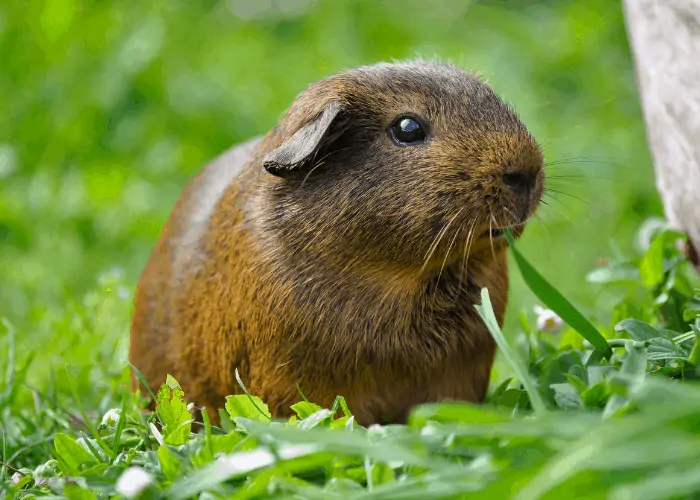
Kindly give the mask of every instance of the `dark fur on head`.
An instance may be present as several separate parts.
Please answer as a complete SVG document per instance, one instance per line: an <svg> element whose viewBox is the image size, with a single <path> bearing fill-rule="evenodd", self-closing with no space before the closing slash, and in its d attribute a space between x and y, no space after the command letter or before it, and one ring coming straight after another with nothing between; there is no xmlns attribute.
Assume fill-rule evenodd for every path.
<svg viewBox="0 0 700 500"><path fill-rule="evenodd" d="M505 310L508 283L504 241L496 231L510 225L518 235L542 195L544 176L540 149L512 109L486 84L455 66L420 61L364 67L340 73L310 85L294 102L279 124L241 160L242 172L231 180L186 259L172 259L192 223L182 221L188 210L206 196L207 170L194 180L179 203L139 284L132 333L132 361L154 382L172 372L196 403L220 406L224 396L239 391L231 373L237 366L250 391L261 396L279 417L298 399L297 383L308 399L328 406L337 394L345 395L360 422L403 421L412 405L446 398L478 402L485 396L495 346L474 308L480 287L488 286L499 322ZM400 116L413 117L423 125L427 138L417 145L399 145L387 131ZM150 351L155 343L167 340L178 349L172 358Z"/></svg>
<svg viewBox="0 0 700 500"><path fill-rule="evenodd" d="M462 241L470 229L480 235L492 228L521 224L538 204L543 184L542 156L536 143L512 109L499 98L490 87L457 67L420 62L397 64L384 64L356 69L315 83L300 96L284 118L278 132L284 142L266 156L265 167L286 178L284 182L271 181L267 199L277 208L271 213L270 228L280 232L280 243L287 244L286 235L291 239L289 246L326 255L333 248L341 260L360 258L367 264L420 268L430 245L439 231L455 217L452 225L463 229ZM399 115L417 116L428 129L428 142L424 145L397 148L386 131L392 121ZM513 171L532 173L537 176L537 185L524 201L502 183L502 174ZM304 149L304 157L290 164L286 155L290 145L297 150ZM307 131L320 124L312 140L298 140L298 131ZM434 252L434 259L442 262L442 252ZM293 218L303 218L302 226Z"/></svg>

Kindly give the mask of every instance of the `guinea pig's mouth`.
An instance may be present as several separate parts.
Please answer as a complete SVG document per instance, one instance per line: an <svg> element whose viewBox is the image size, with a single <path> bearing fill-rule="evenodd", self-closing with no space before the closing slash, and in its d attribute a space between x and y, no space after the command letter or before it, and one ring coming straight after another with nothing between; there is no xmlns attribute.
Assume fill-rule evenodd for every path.
<svg viewBox="0 0 700 500"><path fill-rule="evenodd" d="M505 237L505 232L508 228L515 239L519 238L522 233L523 229L523 224L515 224L513 225L508 225L503 227L491 228L487 230L482 234L482 238L487 238L491 240L499 240Z"/></svg>
<svg viewBox="0 0 700 500"><path fill-rule="evenodd" d="M484 236L487 236L493 238L497 238L503 236L504 234L505 229L497 228L493 228L486 231L485 230Z"/></svg>

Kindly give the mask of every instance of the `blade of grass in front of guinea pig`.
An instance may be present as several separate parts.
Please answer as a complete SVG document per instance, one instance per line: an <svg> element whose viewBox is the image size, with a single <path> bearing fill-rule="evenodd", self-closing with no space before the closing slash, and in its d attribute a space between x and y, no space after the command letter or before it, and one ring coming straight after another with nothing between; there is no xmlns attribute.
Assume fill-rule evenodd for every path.
<svg viewBox="0 0 700 500"><path fill-rule="evenodd" d="M530 402L535 413L539 415L544 415L547 411L547 407L538 390L535 382L530 375L529 371L523 362L509 346L499 326L493 311L489 293L487 288L481 288L481 296L482 304L473 306L484 322L497 345L509 363L520 380L529 396Z"/></svg>
<svg viewBox="0 0 700 500"><path fill-rule="evenodd" d="M603 336L588 319L584 316L557 290L544 279L525 258L516 247L512 234L507 227L504 234L525 282L532 291L544 304L558 315L597 349L603 352L604 356L609 359L612 354L612 350Z"/></svg>

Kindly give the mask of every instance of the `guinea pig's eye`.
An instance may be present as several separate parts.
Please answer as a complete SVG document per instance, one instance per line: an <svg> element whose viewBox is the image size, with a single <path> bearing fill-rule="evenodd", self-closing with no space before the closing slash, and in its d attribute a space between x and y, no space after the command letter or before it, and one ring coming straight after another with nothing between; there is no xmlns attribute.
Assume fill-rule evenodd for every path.
<svg viewBox="0 0 700 500"><path fill-rule="evenodd" d="M405 116L401 116L395 120L389 128L389 134L396 143L402 145L411 145L423 142L426 138L426 133L419 121L413 117Z"/></svg>

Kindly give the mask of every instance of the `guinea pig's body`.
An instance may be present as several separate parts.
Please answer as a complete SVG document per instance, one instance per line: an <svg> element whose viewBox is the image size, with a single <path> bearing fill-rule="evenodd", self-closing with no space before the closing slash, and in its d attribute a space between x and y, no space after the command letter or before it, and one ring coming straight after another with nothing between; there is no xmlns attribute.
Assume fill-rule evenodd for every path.
<svg viewBox="0 0 700 500"><path fill-rule="evenodd" d="M300 95L278 125L264 137L253 139L224 153L191 181L175 208L138 284L131 333L131 362L157 387L169 373L179 380L191 401L211 409L223 407L225 396L241 392L235 378L236 368L250 392L263 398L275 417L288 416L301 391L308 400L327 406L343 394L359 423L403 422L413 405L445 399L479 402L485 397L496 346L475 310L481 287L489 288L498 322L503 322L509 278L501 229L509 225L518 234L540 200L544 179L540 149L517 117L483 82L452 66L422 62L361 67L314 83Z"/></svg>

